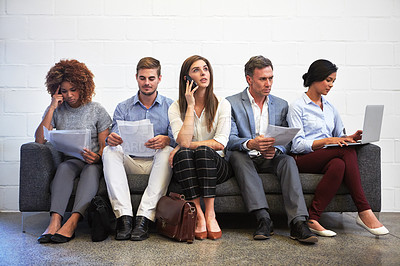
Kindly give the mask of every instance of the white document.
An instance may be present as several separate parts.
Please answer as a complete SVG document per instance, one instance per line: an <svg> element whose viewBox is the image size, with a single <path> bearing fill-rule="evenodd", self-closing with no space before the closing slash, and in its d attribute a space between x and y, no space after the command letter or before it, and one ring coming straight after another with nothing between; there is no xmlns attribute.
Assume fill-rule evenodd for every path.
<svg viewBox="0 0 400 266"><path fill-rule="evenodd" d="M90 149L91 137L91 132L89 129L81 130L53 130L49 131L46 127L43 126L44 134L45 139L51 143L57 151L63 152L64 154L78 158L84 160L81 154L84 148Z"/></svg>
<svg viewBox="0 0 400 266"><path fill-rule="evenodd" d="M138 157L153 157L157 150L148 148L144 145L148 140L154 137L153 125L148 118L140 121L127 121L117 120L117 124L119 129L120 135L123 141L122 146L125 154L132 155Z"/></svg>
<svg viewBox="0 0 400 266"><path fill-rule="evenodd" d="M288 144L294 137L298 132L301 128L292 128L276 126L272 125L268 125L267 130L267 131L264 136L267 137L271 137L275 138L275 141L274 146L284 146Z"/></svg>

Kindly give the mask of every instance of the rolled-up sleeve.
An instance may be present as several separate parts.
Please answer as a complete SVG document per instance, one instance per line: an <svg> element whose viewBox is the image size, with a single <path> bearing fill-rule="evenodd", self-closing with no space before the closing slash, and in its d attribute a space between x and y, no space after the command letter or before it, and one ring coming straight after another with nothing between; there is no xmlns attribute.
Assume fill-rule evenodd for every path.
<svg viewBox="0 0 400 266"><path fill-rule="evenodd" d="M218 122L217 122L215 134L213 138L216 141L220 143L221 143L225 148L229 140L229 137L231 129L231 106L229 102L225 99L223 99L220 103L219 109L218 112Z"/></svg>
<svg viewBox="0 0 400 266"><path fill-rule="evenodd" d="M175 140L175 142L181 129L183 124L183 122L180 115L179 106L177 101L176 101L172 103L168 110L168 116L170 123L172 134Z"/></svg>
<svg viewBox="0 0 400 266"><path fill-rule="evenodd" d="M294 153L298 154L307 153L313 152L312 147L314 140L307 140L305 137L304 126L302 121L302 117L303 111L301 107L301 106L294 104L289 107L287 118L288 123L290 128L300 128L299 132L295 136L292 141L291 152Z"/></svg>

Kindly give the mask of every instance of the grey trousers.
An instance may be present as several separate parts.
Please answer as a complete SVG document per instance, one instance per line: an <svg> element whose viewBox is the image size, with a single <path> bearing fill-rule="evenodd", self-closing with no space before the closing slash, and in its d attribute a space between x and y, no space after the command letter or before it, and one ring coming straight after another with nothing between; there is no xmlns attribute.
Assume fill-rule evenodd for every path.
<svg viewBox="0 0 400 266"><path fill-rule="evenodd" d="M258 158L251 159L246 152L235 151L231 151L229 155L229 159L239 186L241 190L244 202L249 212L264 208L268 210L268 206L262 181L257 172L271 173L275 174L280 181L285 209L288 219L289 226L293 219L301 217L301 220L306 220L308 216L307 209L304 198L298 170L294 159L290 156L283 154L276 156L270 160L258 157Z"/></svg>
<svg viewBox="0 0 400 266"><path fill-rule="evenodd" d="M102 174L102 164L88 164L78 159L68 159L60 164L57 169L56 173L51 185L51 205L50 212L55 212L63 216L66 210L73 188L75 178L79 178L72 212L80 213L84 217L85 211L92 199L96 195L99 184L99 180Z"/></svg>

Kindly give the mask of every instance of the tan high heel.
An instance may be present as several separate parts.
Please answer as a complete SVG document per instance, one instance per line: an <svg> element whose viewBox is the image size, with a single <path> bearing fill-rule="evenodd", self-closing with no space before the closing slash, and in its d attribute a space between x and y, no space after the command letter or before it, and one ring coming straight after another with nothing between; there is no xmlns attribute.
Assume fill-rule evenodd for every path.
<svg viewBox="0 0 400 266"><path fill-rule="evenodd" d="M215 232L207 231L207 238L213 240L220 239L222 236L222 232L221 230L217 232Z"/></svg>
<svg viewBox="0 0 400 266"><path fill-rule="evenodd" d="M199 240L203 240L207 238L208 234L207 235L207 231L202 231L204 232L195 232L195 238Z"/></svg>

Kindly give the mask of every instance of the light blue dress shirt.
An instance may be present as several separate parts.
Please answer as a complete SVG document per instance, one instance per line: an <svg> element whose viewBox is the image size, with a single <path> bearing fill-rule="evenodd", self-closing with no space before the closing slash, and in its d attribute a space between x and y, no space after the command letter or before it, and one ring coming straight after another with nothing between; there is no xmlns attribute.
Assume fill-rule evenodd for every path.
<svg viewBox="0 0 400 266"><path fill-rule="evenodd" d="M150 119L151 123L153 124L154 136L160 135L164 135L169 136L171 140L170 145L174 146L174 142L172 132L169 124L168 113L169 106L172 104L173 100L161 95L157 91L157 96L152 106L148 109L140 102L138 92L136 95L118 104L116 108L113 116L113 120L111 132L116 132L119 136L119 132L117 124L117 120L130 121L137 121L145 119Z"/></svg>
<svg viewBox="0 0 400 266"><path fill-rule="evenodd" d="M313 141L315 140L332 137L340 137L344 136L344 127L342 121L336 108L322 96L323 110L316 104L304 93L301 98L297 100L289 107L287 119L288 121L289 127L293 127L300 128L300 130L294 138L292 142L291 153L304 154L313 152L312 147Z"/></svg>

